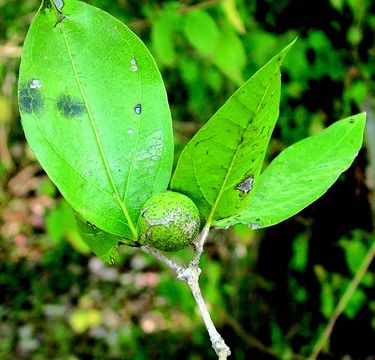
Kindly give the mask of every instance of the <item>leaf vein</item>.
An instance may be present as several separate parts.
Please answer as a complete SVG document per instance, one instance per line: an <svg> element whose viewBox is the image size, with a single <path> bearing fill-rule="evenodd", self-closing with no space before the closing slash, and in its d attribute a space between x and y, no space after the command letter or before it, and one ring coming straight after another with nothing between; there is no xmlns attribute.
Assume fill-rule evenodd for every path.
<svg viewBox="0 0 375 360"><path fill-rule="evenodd" d="M120 206L128 223L128 227L129 227L135 239L138 237L137 232L131 219L128 211L119 195L118 190L116 186L112 177L108 163L104 151L94 119L84 91L79 77L74 59L69 46L65 31L63 31L63 35L65 44L70 61L73 71L76 80L83 100L87 111L91 126L93 130L95 137L101 156L105 169L107 176L115 195L116 195L116 199Z"/></svg>

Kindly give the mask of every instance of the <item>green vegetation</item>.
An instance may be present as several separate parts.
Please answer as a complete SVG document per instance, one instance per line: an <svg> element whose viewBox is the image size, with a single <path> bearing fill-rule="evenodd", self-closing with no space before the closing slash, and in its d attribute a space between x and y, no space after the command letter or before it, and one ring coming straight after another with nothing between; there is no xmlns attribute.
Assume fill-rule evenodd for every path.
<svg viewBox="0 0 375 360"><path fill-rule="evenodd" d="M356 127L350 127L350 118L330 127L335 120L366 110L368 114L366 148L360 152L353 165L320 200L286 222L255 233L239 224L227 231L212 231L201 265L203 269L202 288L216 324L232 350L234 358L303 358L311 354L322 330L335 313L335 308L348 285L362 267L374 239L373 226L375 203L371 196L374 163L373 110L374 50L372 38L375 28L374 8L370 1L341 0L303 7L296 1L262 2L226 1L158 2L88 1L122 20L145 41L156 59L166 85L174 124L176 159L191 138L239 86L283 47L299 36L298 40L283 62L280 115L266 157L267 170L260 176L256 191L268 191L271 180L273 191L283 190L293 181L292 174L300 167L297 161L276 180L280 159L295 158L301 139L310 136L310 151L300 156L301 161L320 161L319 154L328 160L332 151L346 151L336 140L326 149L320 141L334 132L337 137L349 127L358 132L363 124L363 114L355 118ZM188 290L151 258L128 246L122 246L115 267L109 267L91 255L87 245L110 264L116 255L118 238L96 248L94 240L110 231L133 245L134 229L114 223L103 231L93 226L113 212L123 211L119 196L108 197L108 210L98 215L82 213L90 222L76 217L85 242L80 236L71 211L55 187L41 170L25 142L17 110L17 76L22 42L39 2L27 1L15 7L12 1L0 1L0 179L2 186L0 192L0 274L1 358L55 359L85 359L214 358L206 334ZM320 357L326 359L348 356L354 359L365 359L374 354L371 339L375 327L374 276L369 271L359 282ZM291 187L290 191L312 197L307 203L297 204L292 212L283 214L285 199L270 197L267 209L280 204L277 212L261 214L269 220L262 227L272 225L294 214L317 198L353 160L352 154L343 154L340 171L330 179L323 177L327 170L302 175L317 178L321 189ZM77 89L69 87L72 94L59 97L55 117L65 118L75 125L81 105L74 101ZM24 98L25 111L39 109L41 102L35 90L38 84L26 82L27 88L20 86L20 98ZM180 158L171 186L177 190L186 185L178 174L188 153L189 145ZM134 211L128 213L134 224L141 207L150 194L146 192L135 196ZM59 74L57 81L70 82L69 73L52 70L67 65L61 61L44 76ZM235 222L256 223L256 217L242 209ZM115 111L110 90L103 102L108 103L106 116ZM176 256L183 263L191 258L190 249L185 249ZM155 184L155 192L166 189L168 175ZM224 216L212 214L216 227L233 224L220 220ZM51 40L49 53L67 48ZM171 170L173 158L166 156L165 173ZM62 141L66 132L56 130L54 141ZM130 116L145 111L135 102ZM217 206L218 214L228 215L224 203ZM112 183L120 187L124 177L118 176ZM256 206L258 202L256 192L249 200ZM171 136L170 127L165 126L165 139ZM92 209L100 208L99 201L94 200ZM140 65L129 59L129 68ZM130 144L124 156L136 148ZM113 93L121 94L124 89L116 88ZM122 74L103 74L119 78ZM76 167L81 160L72 158ZM222 194L230 200L231 192ZM99 177L99 168L92 167ZM100 182L99 187L112 184Z"/></svg>

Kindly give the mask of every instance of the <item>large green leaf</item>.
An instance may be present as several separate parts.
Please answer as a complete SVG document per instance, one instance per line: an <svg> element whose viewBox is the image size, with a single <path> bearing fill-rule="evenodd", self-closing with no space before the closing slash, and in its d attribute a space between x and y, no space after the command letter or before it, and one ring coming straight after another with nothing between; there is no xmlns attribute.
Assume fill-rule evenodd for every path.
<svg viewBox="0 0 375 360"><path fill-rule="evenodd" d="M170 176L173 153L173 140L170 113L165 90L160 74L149 52L139 38L123 24L105 12L81 2L72 0L60 1L44 1L31 26L25 42L19 77L19 104L26 137L34 153L47 173L73 208L83 217L104 231L134 240L137 236L136 222L142 205L153 194L166 189Z"/></svg>
<svg viewBox="0 0 375 360"><path fill-rule="evenodd" d="M215 222L214 225L218 227L226 227L238 223L244 223L256 229L274 225L294 215L323 195L332 184L336 181L340 174L348 168L352 163L362 145L366 114L362 113L335 123L317 135L305 139L289 147L274 159L261 175L256 189L248 207L237 215Z"/></svg>
<svg viewBox="0 0 375 360"><path fill-rule="evenodd" d="M292 44L290 44L262 68L235 93L213 116L193 138L187 145L181 155L171 182L172 189L186 194L194 200L203 215L209 218L209 222L213 219L221 219L235 214L246 207L250 199L263 163L268 144L279 113L280 89L281 84L280 75L280 66L283 59Z"/></svg>

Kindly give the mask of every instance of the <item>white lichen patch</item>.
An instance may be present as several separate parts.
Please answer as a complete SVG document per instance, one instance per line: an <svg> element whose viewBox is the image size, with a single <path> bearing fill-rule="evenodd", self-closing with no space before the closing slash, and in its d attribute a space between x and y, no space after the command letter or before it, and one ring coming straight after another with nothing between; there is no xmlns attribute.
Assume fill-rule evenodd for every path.
<svg viewBox="0 0 375 360"><path fill-rule="evenodd" d="M170 212L165 216L160 219L151 219L151 218L147 216L147 209L142 215L150 226L157 226L161 225L166 227L168 228L172 225L178 225L178 220L182 213L181 208L178 208L177 210Z"/></svg>

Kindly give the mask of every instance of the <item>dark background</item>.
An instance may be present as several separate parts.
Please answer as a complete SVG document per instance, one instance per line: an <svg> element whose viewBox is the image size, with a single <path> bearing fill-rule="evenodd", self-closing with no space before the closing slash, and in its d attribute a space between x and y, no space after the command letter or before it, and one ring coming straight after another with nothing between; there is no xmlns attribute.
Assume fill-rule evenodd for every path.
<svg viewBox="0 0 375 360"><path fill-rule="evenodd" d="M303 359L309 355L317 338L374 240L373 225L375 202L372 193L375 176L375 138L371 134L371 126L375 126L373 111L375 64L375 4L369 0L301 1L297 0L259 1L86 1L102 8L123 21L145 41L159 65L168 91L175 129L176 160L184 145L237 88L273 55L298 35L299 39L283 65L281 113L269 150L269 160L293 142L318 132L335 121L365 109L369 115L365 144L354 163L323 197L294 217L274 227L256 232L237 226L227 231L212 230L202 262L202 287L216 324L232 350L234 359ZM35 1L0 0L0 320L0 359L215 359L214 352L188 289L160 264L136 250L124 247L115 266L109 267L93 256L79 237L69 208L37 163L25 141L17 107L17 76L23 41L28 27L39 4ZM375 278L372 265L340 318L320 359L375 359ZM195 11L204 11L206 20L202 23L189 23L188 16ZM193 38L200 34L210 51L197 45ZM177 254L181 261L187 261L192 254L187 250ZM208 33L207 28L213 28L216 40L213 46Z"/></svg>

